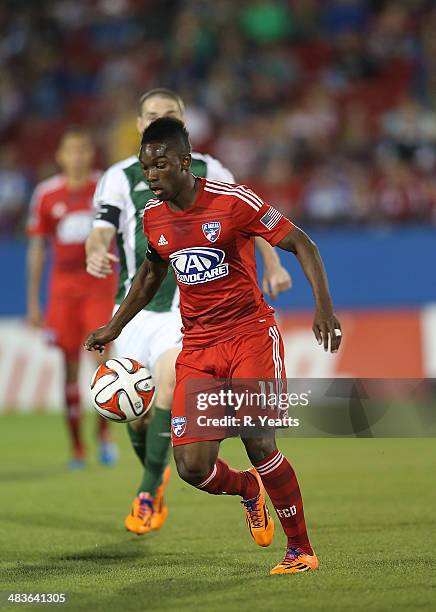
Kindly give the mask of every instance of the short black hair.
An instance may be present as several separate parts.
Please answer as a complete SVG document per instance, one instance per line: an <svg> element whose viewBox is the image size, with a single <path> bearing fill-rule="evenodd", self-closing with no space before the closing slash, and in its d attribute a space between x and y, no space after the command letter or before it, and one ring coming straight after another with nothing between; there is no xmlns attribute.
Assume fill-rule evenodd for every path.
<svg viewBox="0 0 436 612"><path fill-rule="evenodd" d="M142 115L143 105L145 101L154 97L160 97L170 99L176 102L182 115L184 113L185 107L183 101L179 95L175 92L169 89L163 88L154 88L142 94L139 99L139 115Z"/></svg>
<svg viewBox="0 0 436 612"><path fill-rule="evenodd" d="M191 146L189 138L189 134L183 122L175 118L163 117L155 120L145 129L142 135L140 151L140 156L144 145L151 143L159 143L172 144L180 154L189 154L191 151Z"/></svg>

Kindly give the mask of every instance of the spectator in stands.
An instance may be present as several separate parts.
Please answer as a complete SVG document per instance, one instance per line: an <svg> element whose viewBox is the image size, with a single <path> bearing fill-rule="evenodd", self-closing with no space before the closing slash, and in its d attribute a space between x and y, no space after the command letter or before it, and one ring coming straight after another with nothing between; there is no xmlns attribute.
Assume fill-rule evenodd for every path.
<svg viewBox="0 0 436 612"><path fill-rule="evenodd" d="M381 143L380 154L392 150L424 174L421 180L431 182L436 160L436 116L430 102L436 98L436 48L433 35L436 13L432 3L422 0L374 2L369 0L282 0L219 0L176 2L169 0L130 0L90 3L85 0L66 0L62 2L8 3L0 21L0 139L14 142L17 150L16 172L30 166L34 175L42 180L48 172L47 161L53 158L57 137L69 123L86 124L104 133L102 163L109 163L136 150L136 135L130 132L132 105L129 99L146 83L180 89L188 100L187 118L197 144L227 158L240 179L284 186L286 161L291 160L290 184L303 181L311 185L310 208L319 209L319 164L344 155L361 163L358 182L368 186L376 169L376 143ZM346 190L335 174L329 178L327 201L336 187L343 203ZM361 201L355 197L348 200L357 209L350 217L362 219L367 194ZM26 138L30 125L34 135L33 143ZM350 216L333 213L337 222ZM390 216L370 215L372 222Z"/></svg>
<svg viewBox="0 0 436 612"><path fill-rule="evenodd" d="M23 108L24 104L23 93L15 82L10 71L9 72L7 69L0 71L0 131L9 127L18 117Z"/></svg>
<svg viewBox="0 0 436 612"><path fill-rule="evenodd" d="M321 4L321 22L323 30L329 38L334 39L341 35L353 32L361 32L366 29L370 13L368 0L329 0Z"/></svg>
<svg viewBox="0 0 436 612"><path fill-rule="evenodd" d="M290 114L286 123L286 128L289 135L292 139L301 143L308 151L311 155L327 154L331 147L333 138L336 134L339 123L339 116L333 99L327 90L316 84L307 90L305 95L297 106Z"/></svg>
<svg viewBox="0 0 436 612"><path fill-rule="evenodd" d="M375 185L371 215L373 220L394 223L413 221L421 221L429 216L431 211L431 197L429 187L407 162L400 158L392 157L384 163L381 174Z"/></svg>
<svg viewBox="0 0 436 612"><path fill-rule="evenodd" d="M273 205L294 221L298 221L301 216L301 207L302 181L295 176L290 159L282 156L278 156L270 159L264 167L264 171L260 180L252 180L251 184L254 190L267 202Z"/></svg>
<svg viewBox="0 0 436 612"><path fill-rule="evenodd" d="M6 237L12 237L17 231L22 223L26 210L28 199L29 199L31 186L29 178L25 172L17 162L17 153L15 147L11 144L0 147L0 235Z"/></svg>
<svg viewBox="0 0 436 612"><path fill-rule="evenodd" d="M293 32L293 22L292 15L286 3L278 2L271 0L247 0L240 12L239 17L242 31L247 38L260 45L267 44L285 39Z"/></svg>
<svg viewBox="0 0 436 612"><path fill-rule="evenodd" d="M381 134L384 142L394 148L398 154L404 157L410 158L421 149L425 147L436 147L436 113L420 104L417 100L411 97L405 97L397 107L390 110L381 116Z"/></svg>
<svg viewBox="0 0 436 612"><path fill-rule="evenodd" d="M358 205L355 186L349 173L337 163L329 163L317 167L308 183L303 195L302 204L302 212L305 219L310 222L318 224L329 224L337 222L352 222L357 216Z"/></svg>

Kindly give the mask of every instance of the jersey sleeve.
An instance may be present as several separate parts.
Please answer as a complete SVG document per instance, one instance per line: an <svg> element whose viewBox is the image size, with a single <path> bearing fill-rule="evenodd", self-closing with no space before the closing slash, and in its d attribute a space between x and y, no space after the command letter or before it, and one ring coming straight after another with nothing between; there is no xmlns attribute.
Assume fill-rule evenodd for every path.
<svg viewBox="0 0 436 612"><path fill-rule="evenodd" d="M118 167L111 167L102 175L98 182L93 199L93 204L95 211L95 215L93 223L93 227L103 227L114 226L117 230L120 225L120 219L123 212L125 213L130 197L130 188L128 180L122 168Z"/></svg>
<svg viewBox="0 0 436 612"><path fill-rule="evenodd" d="M233 174L226 168L222 165L220 161L209 155L205 155L207 170L206 179L230 183L236 183Z"/></svg>
<svg viewBox="0 0 436 612"><path fill-rule="evenodd" d="M53 230L50 218L48 214L46 202L43 191L40 187L36 187L32 196L30 203L30 211L27 223L26 232L29 237L43 236L49 236Z"/></svg>
<svg viewBox="0 0 436 612"><path fill-rule="evenodd" d="M150 243L149 242L147 247L146 254L146 258L150 261L154 262L155 263L162 263L162 264L166 263L160 256L158 253Z"/></svg>
<svg viewBox="0 0 436 612"><path fill-rule="evenodd" d="M293 223L281 214L278 210L266 203L254 192L244 185L239 185L235 187L238 193L233 204L233 217L236 229L247 235L262 237L273 246L279 243L294 227Z"/></svg>
<svg viewBox="0 0 436 612"><path fill-rule="evenodd" d="M157 263L166 263L161 257L157 251L150 242L148 237L147 222L146 211L144 208L143 215L143 230L148 242L147 247L146 253L145 255L148 260Z"/></svg>

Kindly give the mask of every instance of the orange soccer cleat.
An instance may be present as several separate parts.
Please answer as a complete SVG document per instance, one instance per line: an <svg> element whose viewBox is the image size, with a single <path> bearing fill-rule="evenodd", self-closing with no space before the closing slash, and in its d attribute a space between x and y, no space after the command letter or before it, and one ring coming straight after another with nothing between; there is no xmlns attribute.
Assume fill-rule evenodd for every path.
<svg viewBox="0 0 436 612"><path fill-rule="evenodd" d="M289 574L300 573L308 571L312 571L318 569L319 565L318 558L314 555L309 555L296 546L288 546L285 556L282 562L275 566L270 572L272 575L281 574Z"/></svg>
<svg viewBox="0 0 436 612"><path fill-rule="evenodd" d="M127 530L137 534L138 535L144 535L152 530L151 522L154 510L153 499L148 493L141 492L134 500L132 506L131 511L125 520L125 526Z"/></svg>
<svg viewBox="0 0 436 612"><path fill-rule="evenodd" d="M260 546L265 547L270 545L273 539L274 531L274 521L270 515L266 505L263 485L260 477L254 467L249 470L256 478L259 485L259 493L255 498L248 500L244 500L240 503L244 505L246 513L246 520L250 533L255 541Z"/></svg>
<svg viewBox="0 0 436 612"><path fill-rule="evenodd" d="M157 530L161 528L165 522L167 518L168 514L168 508L164 500L164 494L165 490L168 485L170 479L171 471L170 467L168 465L164 471L162 481L156 492L154 503L154 512L151 518L151 527L153 530Z"/></svg>

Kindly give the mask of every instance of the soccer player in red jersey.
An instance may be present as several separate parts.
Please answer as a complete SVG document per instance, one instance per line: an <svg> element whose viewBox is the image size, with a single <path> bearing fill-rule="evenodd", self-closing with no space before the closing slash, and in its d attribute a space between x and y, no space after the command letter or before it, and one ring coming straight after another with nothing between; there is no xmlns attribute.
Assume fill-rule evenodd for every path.
<svg viewBox="0 0 436 612"><path fill-rule="evenodd" d="M175 462L181 479L210 494L240 495L245 507L247 523L255 542L266 547L272 540L275 525L266 508L264 488L271 499L287 538L285 558L270 571L274 574L297 573L317 569L318 563L307 534L301 494L294 470L277 447L273 433L269 429L257 435L241 435L248 456L254 466L251 470L237 471L228 466L218 455L221 438L212 428L203 438L186 436L188 422L197 416L186 401L185 388L187 380L200 378L212 386L215 379L285 379L283 345L271 307L267 305L257 285L253 240L254 236L261 236L272 244L295 254L312 288L316 306L313 328L316 339L326 350L337 351L341 340L340 324L334 314L325 271L317 248L307 235L245 186L210 181L192 175L189 137L182 123L174 119L157 119L143 132L140 157L146 179L156 198L148 201L144 210L144 229L149 241L147 255L134 280L130 291L116 314L106 326L90 334L85 344L87 350L99 350L119 335L123 328L155 294L167 272L168 264L172 265L180 291L180 306L184 331L183 348L176 362L176 382L172 410L172 432Z"/></svg>
<svg viewBox="0 0 436 612"><path fill-rule="evenodd" d="M104 279L95 279L86 272L84 243L90 231L93 215L92 200L99 174L93 170L94 148L88 133L80 128L71 128L63 134L55 159L63 172L37 185L32 199L28 229L30 240L28 255L28 322L35 327L39 327L44 323L40 304L40 288L47 243L52 247L52 262L48 306L45 325L49 340L61 349L65 364L65 400L67 411L67 419L72 445L72 458L69 465L73 470L84 467L84 448L80 428L80 401L78 383L79 352L84 339L89 331L102 324L111 316L116 286L116 275L112 274ZM100 444L99 456L101 463L110 464L115 460L115 449L110 440L107 421L98 416L97 436Z"/></svg>

